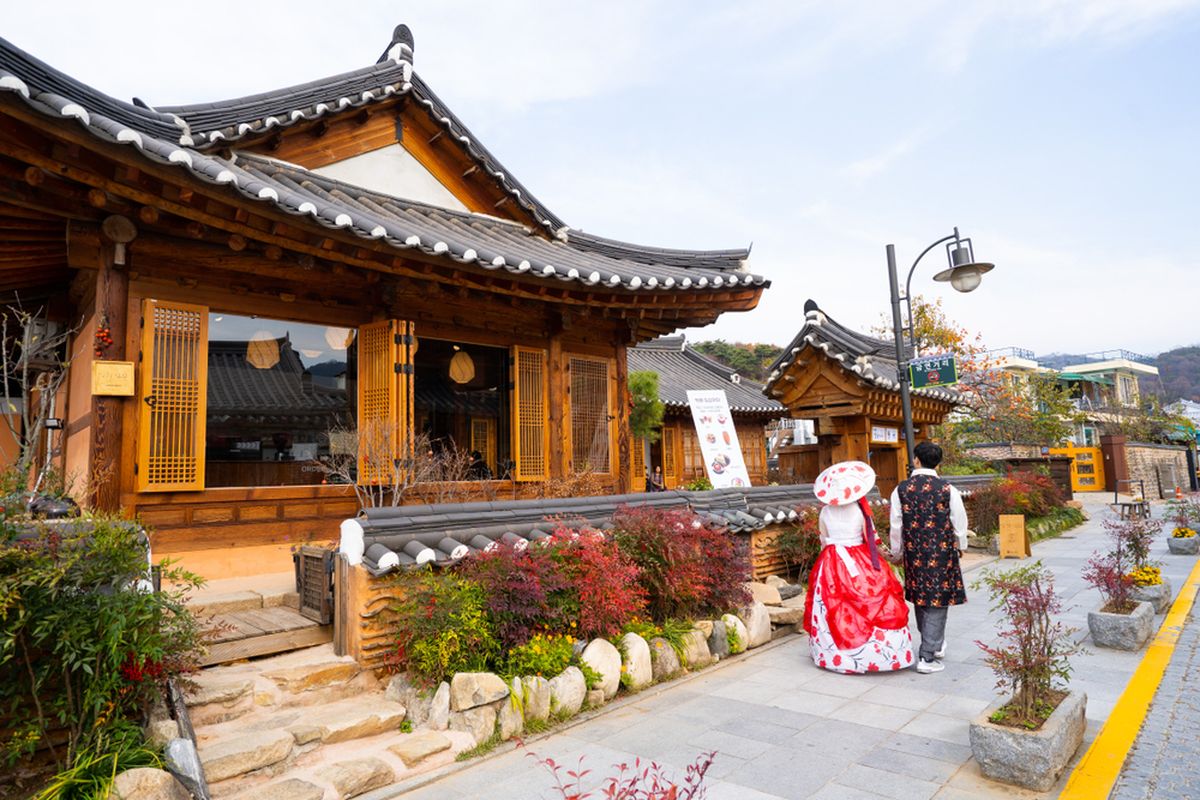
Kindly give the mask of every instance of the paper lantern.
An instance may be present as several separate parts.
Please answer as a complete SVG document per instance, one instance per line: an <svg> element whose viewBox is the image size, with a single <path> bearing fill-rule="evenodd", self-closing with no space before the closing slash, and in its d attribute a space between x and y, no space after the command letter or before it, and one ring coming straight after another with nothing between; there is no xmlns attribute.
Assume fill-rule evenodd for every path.
<svg viewBox="0 0 1200 800"><path fill-rule="evenodd" d="M247 346L246 359L249 364L258 369L270 369L280 362L280 349L278 341L269 332L259 331L253 335Z"/></svg>
<svg viewBox="0 0 1200 800"><path fill-rule="evenodd" d="M338 327L326 327L324 334L325 339L330 348L337 350L347 350L353 339L355 332L353 329Z"/></svg>
<svg viewBox="0 0 1200 800"><path fill-rule="evenodd" d="M459 384L466 384L472 381L475 377L475 366L471 357L467 352L459 350L451 359L449 370L449 375L452 380Z"/></svg>

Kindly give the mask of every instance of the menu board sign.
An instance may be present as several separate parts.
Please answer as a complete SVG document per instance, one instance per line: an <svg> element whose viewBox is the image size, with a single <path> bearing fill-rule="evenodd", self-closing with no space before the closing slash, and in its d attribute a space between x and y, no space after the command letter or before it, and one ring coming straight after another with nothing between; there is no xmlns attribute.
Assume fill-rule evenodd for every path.
<svg viewBox="0 0 1200 800"><path fill-rule="evenodd" d="M723 390L688 390L687 395L708 477L714 488L743 487L751 485L730 411L726 394Z"/></svg>

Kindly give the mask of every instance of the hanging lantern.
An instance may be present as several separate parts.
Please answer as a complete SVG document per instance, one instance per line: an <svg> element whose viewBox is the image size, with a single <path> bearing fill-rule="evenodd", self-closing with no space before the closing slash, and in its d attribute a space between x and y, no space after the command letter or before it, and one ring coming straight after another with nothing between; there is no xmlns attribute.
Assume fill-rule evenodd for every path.
<svg viewBox="0 0 1200 800"><path fill-rule="evenodd" d="M278 340L267 331L259 331L253 335L247 346L246 359L249 364L258 369L270 369L280 362L280 349Z"/></svg>
<svg viewBox="0 0 1200 800"><path fill-rule="evenodd" d="M475 366L471 357L467 352L460 350L454 354L450 362L449 371L449 376L455 383L462 384L470 383L475 377Z"/></svg>
<svg viewBox="0 0 1200 800"><path fill-rule="evenodd" d="M338 327L326 327L324 334L325 339L330 348L337 350L346 350L352 342L355 332L353 329Z"/></svg>

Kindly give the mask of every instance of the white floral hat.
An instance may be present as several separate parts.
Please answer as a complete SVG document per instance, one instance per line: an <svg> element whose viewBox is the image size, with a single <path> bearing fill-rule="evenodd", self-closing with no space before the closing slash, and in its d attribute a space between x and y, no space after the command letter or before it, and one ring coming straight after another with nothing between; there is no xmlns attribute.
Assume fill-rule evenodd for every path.
<svg viewBox="0 0 1200 800"><path fill-rule="evenodd" d="M876 477L873 469L866 463L859 461L848 461L835 464L824 470L814 482L814 492L818 500L829 505L848 505L856 502L865 496L875 484Z"/></svg>

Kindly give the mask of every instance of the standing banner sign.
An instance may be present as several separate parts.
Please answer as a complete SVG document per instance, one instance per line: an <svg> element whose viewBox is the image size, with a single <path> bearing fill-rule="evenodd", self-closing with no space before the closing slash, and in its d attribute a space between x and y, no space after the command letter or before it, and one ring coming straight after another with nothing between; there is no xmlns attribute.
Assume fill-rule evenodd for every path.
<svg viewBox="0 0 1200 800"><path fill-rule="evenodd" d="M743 487L751 485L730 411L726 394L723 390L688 390L687 395L708 477L714 488Z"/></svg>

